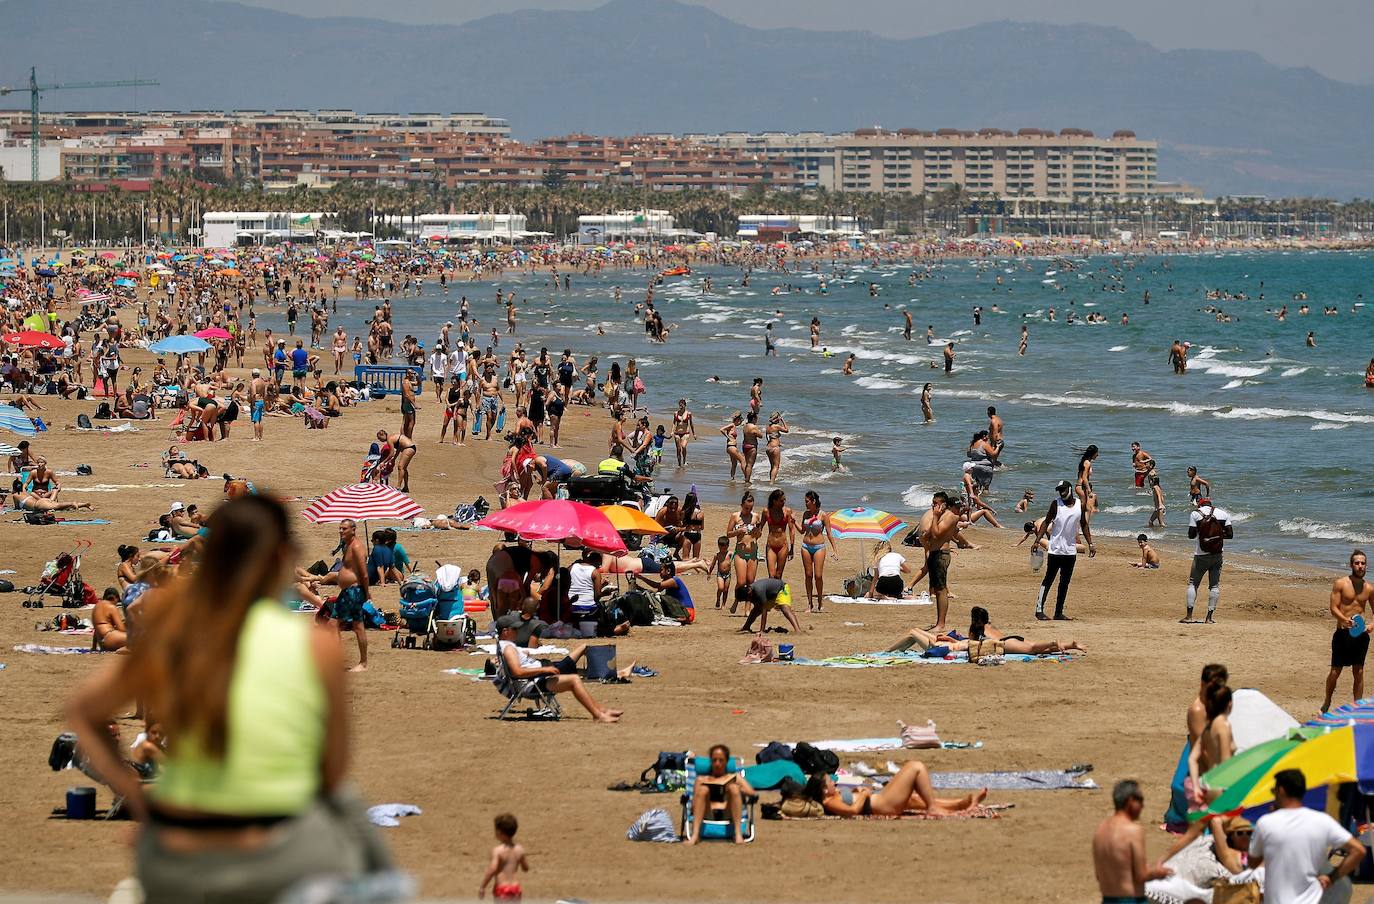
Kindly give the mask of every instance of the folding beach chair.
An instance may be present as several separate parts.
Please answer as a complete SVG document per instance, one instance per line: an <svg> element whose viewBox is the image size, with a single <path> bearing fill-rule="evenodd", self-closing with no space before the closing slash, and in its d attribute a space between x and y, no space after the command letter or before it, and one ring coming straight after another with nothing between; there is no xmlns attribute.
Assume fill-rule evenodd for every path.
<svg viewBox="0 0 1374 904"><path fill-rule="evenodd" d="M494 685L507 701L498 715L498 720L505 720L519 701L524 701L530 704L525 713L527 718L539 720L556 721L561 719L561 707L554 694L545 690L540 686L539 679L517 679L510 676L498 643L497 654L494 658L495 666Z"/></svg>
<svg viewBox="0 0 1374 904"><path fill-rule="evenodd" d="M684 841L692 841L697 832L702 840L734 841L734 834L726 802L711 802L708 806L707 815L699 826L694 824L693 806L698 773L709 773L711 760L707 757L697 757L689 751L686 755L686 783L684 792L681 796L682 812L680 834ZM741 838L746 842L753 842L755 835L755 811L758 801L758 794L744 794L742 798L739 830ZM731 773L743 773L743 764L739 757L732 756L727 767Z"/></svg>

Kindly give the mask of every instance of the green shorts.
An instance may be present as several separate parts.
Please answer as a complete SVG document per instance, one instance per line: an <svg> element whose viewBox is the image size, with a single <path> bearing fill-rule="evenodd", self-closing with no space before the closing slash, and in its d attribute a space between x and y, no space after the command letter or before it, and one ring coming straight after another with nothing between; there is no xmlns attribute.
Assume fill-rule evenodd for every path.
<svg viewBox="0 0 1374 904"><path fill-rule="evenodd" d="M942 549L927 554L927 565L930 591L934 592L947 589L948 571L950 560L950 551Z"/></svg>

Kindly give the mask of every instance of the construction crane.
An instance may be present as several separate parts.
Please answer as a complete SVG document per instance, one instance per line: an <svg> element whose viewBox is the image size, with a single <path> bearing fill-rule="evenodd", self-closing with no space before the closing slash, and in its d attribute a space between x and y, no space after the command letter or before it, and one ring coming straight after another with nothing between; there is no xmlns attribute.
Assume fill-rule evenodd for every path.
<svg viewBox="0 0 1374 904"><path fill-rule="evenodd" d="M39 85L36 78L36 67L32 67L27 88L16 88L0 86L0 97L26 90L30 93L30 110L31 178L36 183L39 179L39 99L42 92L56 90L83 89L97 88L154 86L159 85L158 81L142 79L95 82L74 82L59 84Z"/></svg>

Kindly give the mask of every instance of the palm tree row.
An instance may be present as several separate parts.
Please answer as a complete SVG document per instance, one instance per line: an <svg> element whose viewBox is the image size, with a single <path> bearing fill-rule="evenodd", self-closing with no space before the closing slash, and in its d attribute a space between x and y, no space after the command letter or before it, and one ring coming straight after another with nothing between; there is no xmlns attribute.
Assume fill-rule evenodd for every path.
<svg viewBox="0 0 1374 904"><path fill-rule="evenodd" d="M50 240L58 229L74 242L158 239L168 242L187 242L205 210L336 211L341 228L387 234L386 223L426 213L493 212L526 214L529 228L562 236L576 231L578 215L650 208L667 210L681 228L733 235L740 214L765 213L854 218L862 227L906 235L936 229L956 234L984 231L1107 235L1114 229L1133 229L1144 235L1171 228L1193 234L1285 236L1294 234L1335 236L1374 230L1374 201L1359 199L1344 203L1321 199L1270 200L1237 198L1196 204L1169 199L1096 199L1068 202L1037 199L989 199L972 196L957 184L931 194L833 192L822 189L794 192L768 191L761 186L742 194L691 190L671 192L607 185L598 188L484 185L450 188L438 182L416 183L400 188L349 180L325 189L296 186L284 192L267 192L259 184L216 186L180 173L139 192L67 182L0 184L6 232L11 239L37 240L43 231Z"/></svg>

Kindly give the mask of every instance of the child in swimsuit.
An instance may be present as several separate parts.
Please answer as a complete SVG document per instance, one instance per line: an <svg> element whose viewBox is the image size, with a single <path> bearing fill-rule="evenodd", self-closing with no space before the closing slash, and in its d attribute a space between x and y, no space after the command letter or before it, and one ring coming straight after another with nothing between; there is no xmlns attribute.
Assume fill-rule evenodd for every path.
<svg viewBox="0 0 1374 904"><path fill-rule="evenodd" d="M715 608L720 610L724 606L728 593L733 557L729 550L729 537L721 535L718 539L718 550L711 562L709 568L710 573L715 576L717 593L716 594Z"/></svg>
<svg viewBox="0 0 1374 904"><path fill-rule="evenodd" d="M513 841L519 826L513 814L505 813L495 817L495 832L498 843L492 850L491 860L479 887L479 898L484 897L487 885L493 882L493 899L500 901L518 901L522 899L522 891L518 878L518 871L528 871L529 867L523 847Z"/></svg>

